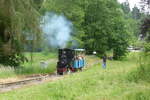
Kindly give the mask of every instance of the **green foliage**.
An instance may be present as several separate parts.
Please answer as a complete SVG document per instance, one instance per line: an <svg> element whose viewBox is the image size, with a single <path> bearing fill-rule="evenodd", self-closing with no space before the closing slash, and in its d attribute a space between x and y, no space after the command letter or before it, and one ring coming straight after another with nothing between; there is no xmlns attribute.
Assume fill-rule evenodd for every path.
<svg viewBox="0 0 150 100"><path fill-rule="evenodd" d="M147 41L145 42L150 42L150 20L149 16L143 20L141 27L141 33L145 39Z"/></svg>
<svg viewBox="0 0 150 100"><path fill-rule="evenodd" d="M132 12L132 14L133 19L137 19L135 20L141 19L141 14L143 13L141 13L139 8L137 6L133 6L135 7L133 8L131 14Z"/></svg>
<svg viewBox="0 0 150 100"><path fill-rule="evenodd" d="M130 10L129 3L127 0L126 3L125 1L122 5L121 3L121 8L122 8L124 15L125 20L126 18L126 27L127 31L130 36L129 35L130 39L129 41L130 45L134 45L136 41L137 42L138 41L140 30L141 21L143 17L142 11L141 13L140 10L135 4L134 8L132 8L132 11ZM126 10L127 8L127 12Z"/></svg>
<svg viewBox="0 0 150 100"><path fill-rule="evenodd" d="M115 60L120 59L125 56L127 52L127 48L129 45L129 40L131 39L129 33L128 32L128 28L126 27L127 23L127 22L124 21L123 18L120 18L120 20L116 19L118 20L114 23L116 23L114 26L115 31L116 29L115 33L117 34L114 34L112 40L108 42L112 43L111 44L111 46L113 50L113 56Z"/></svg>
<svg viewBox="0 0 150 100"><path fill-rule="evenodd" d="M26 44L28 42L29 38L32 38L32 44L36 43L36 41L40 39L39 20L39 14L33 6L34 6L33 2L30 0L1 0L0 3L0 42L0 63L5 65L14 66L14 67L19 65L19 64L25 60L25 58L22 53L24 48L23 48L25 43Z"/></svg>
<svg viewBox="0 0 150 100"><path fill-rule="evenodd" d="M142 44L142 42L143 41L139 40L140 32L140 27L142 28L144 27L141 27L141 22L142 24L141 19L142 21L144 17L145 18L147 15L142 12L140 8L139 8L135 5L132 9L131 11L130 9L128 0L125 0L127 1L122 4L121 3L121 7L124 13L124 17L126 20L126 25L127 31L129 35L130 38L129 43L130 45L141 48L142 46L138 44Z"/></svg>
<svg viewBox="0 0 150 100"><path fill-rule="evenodd" d="M111 1L107 0L109 1L102 1L92 2L88 7L85 14L85 23L84 25L86 34L85 39L85 48L90 52L94 50L98 52L100 54L102 54L108 50L114 49L115 53L115 59L124 55L127 47L128 45L127 38L124 38L128 36L126 31L125 24L126 24L122 16L123 16L119 7L119 3L118 5L116 1Z"/></svg>
<svg viewBox="0 0 150 100"><path fill-rule="evenodd" d="M150 57L150 51L147 51L147 49L145 49L145 52L142 52L139 57L136 58L139 58L138 63L138 68L129 74L128 78L131 82L132 81L138 82L142 80L143 81L145 81L150 82L150 77L149 79L150 75L150 66L149 68L150 64L150 61L149 63ZM148 48L147 45L146 47Z"/></svg>
<svg viewBox="0 0 150 100"><path fill-rule="evenodd" d="M122 53L119 55L117 56L123 56L125 52L127 45L126 47L127 42L126 39L124 39L120 38L121 35L125 36L127 33L125 26L126 24L123 18L123 15L119 6L119 5L116 0L93 0L95 1L87 0L74 0L76 1L70 0L47 0L44 4L43 8L40 10L43 12L50 11L55 12L60 14L63 13L67 18L73 22L75 29L74 27L74 32L73 39L75 39L78 44L78 47L82 47L86 49L88 54L89 52L90 54L94 51L97 51L98 54L102 54L108 50L114 49L114 45L119 45L121 44L123 46L125 43L125 50L121 49L119 49ZM116 41L118 40L122 42L120 43L120 44ZM71 41L68 45L70 46L72 44Z"/></svg>
<svg viewBox="0 0 150 100"><path fill-rule="evenodd" d="M85 11L85 21L83 25L83 26L85 29L85 38L84 36L85 47L88 52L88 53L92 53L93 50L94 52L94 50L98 52L99 53L103 53L108 49L107 45L108 37L107 37L109 33L110 28L107 26L109 21L108 22L109 15L110 17L109 11L106 6L106 3L108 2L104 1L97 0L93 2L90 2L88 6Z"/></svg>
<svg viewBox="0 0 150 100"><path fill-rule="evenodd" d="M121 6L125 14L128 15L130 12L130 6L128 0L125 1L125 2L121 4Z"/></svg>
<svg viewBox="0 0 150 100"><path fill-rule="evenodd" d="M150 43L145 43L144 48L145 53L148 55L150 55Z"/></svg>

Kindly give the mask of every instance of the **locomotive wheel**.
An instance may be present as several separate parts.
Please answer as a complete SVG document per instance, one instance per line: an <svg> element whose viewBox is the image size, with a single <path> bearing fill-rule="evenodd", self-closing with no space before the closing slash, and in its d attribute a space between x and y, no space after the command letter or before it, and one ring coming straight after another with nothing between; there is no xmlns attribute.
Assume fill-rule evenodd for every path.
<svg viewBox="0 0 150 100"><path fill-rule="evenodd" d="M59 73L57 74L59 75L63 75L63 72Z"/></svg>
<svg viewBox="0 0 150 100"><path fill-rule="evenodd" d="M79 68L80 71L82 71L82 68Z"/></svg>

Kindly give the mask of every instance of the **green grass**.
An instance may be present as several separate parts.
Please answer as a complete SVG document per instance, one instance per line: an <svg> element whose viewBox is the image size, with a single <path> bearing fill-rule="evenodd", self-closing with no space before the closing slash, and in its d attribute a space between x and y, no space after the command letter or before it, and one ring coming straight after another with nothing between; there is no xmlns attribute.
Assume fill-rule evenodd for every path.
<svg viewBox="0 0 150 100"><path fill-rule="evenodd" d="M30 57L30 53L25 53L25 55L29 60L29 61L22 64L21 63L21 67L15 69L10 67L0 67L0 78L4 78L17 77L19 75L25 75L38 74L42 74L51 73L55 71L56 69L57 54L53 53L47 53L46 55L42 53L33 53L33 60L31 63ZM46 68L42 68L40 64L41 61L45 61L48 62L48 67Z"/></svg>
<svg viewBox="0 0 150 100"><path fill-rule="evenodd" d="M138 60L139 66L138 64L139 67L131 72L128 76L128 79L131 81L139 82L140 81L145 81L150 82L150 55L146 55L143 53L139 54L142 56L138 57L141 59Z"/></svg>
<svg viewBox="0 0 150 100"><path fill-rule="evenodd" d="M58 80L34 86L24 88L9 92L0 94L0 100L150 100L150 84L144 81L138 82L138 83L130 81L127 80L127 77L130 72L137 68L137 64L136 58L137 60L137 54L131 54L127 59L120 61L108 61L107 68L106 70L102 69L100 65L93 66L88 68L88 70L84 70L83 72L79 73L77 73L65 76L60 80Z"/></svg>
<svg viewBox="0 0 150 100"><path fill-rule="evenodd" d="M6 67L0 67L0 78L5 78L12 77L16 77L15 69L10 67L4 68Z"/></svg>

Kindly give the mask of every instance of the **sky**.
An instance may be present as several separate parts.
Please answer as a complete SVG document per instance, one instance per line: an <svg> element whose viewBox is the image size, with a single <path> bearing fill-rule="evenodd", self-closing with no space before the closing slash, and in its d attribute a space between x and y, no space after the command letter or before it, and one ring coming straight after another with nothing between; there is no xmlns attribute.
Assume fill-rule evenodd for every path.
<svg viewBox="0 0 150 100"><path fill-rule="evenodd" d="M130 4L130 6L131 10L134 6L134 5L139 6L139 2L142 0L128 0ZM125 0L118 0L120 3L127 1Z"/></svg>

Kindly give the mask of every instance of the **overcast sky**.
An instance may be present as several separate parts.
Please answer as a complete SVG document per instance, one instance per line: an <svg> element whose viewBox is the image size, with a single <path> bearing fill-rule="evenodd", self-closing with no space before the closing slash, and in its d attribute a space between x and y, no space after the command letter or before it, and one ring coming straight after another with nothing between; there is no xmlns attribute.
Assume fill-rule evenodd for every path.
<svg viewBox="0 0 150 100"><path fill-rule="evenodd" d="M130 4L130 8L133 8L135 4L138 6L139 6L139 4L140 0L128 0ZM125 0L118 0L120 3L127 1Z"/></svg>

